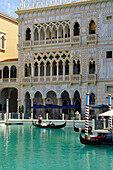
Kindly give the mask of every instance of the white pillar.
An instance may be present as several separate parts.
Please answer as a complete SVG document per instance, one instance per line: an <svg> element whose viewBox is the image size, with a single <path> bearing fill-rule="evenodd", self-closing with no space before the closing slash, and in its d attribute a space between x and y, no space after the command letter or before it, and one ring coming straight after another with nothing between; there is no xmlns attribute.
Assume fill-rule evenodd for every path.
<svg viewBox="0 0 113 170"><path fill-rule="evenodd" d="M46 120L48 120L48 113L46 113Z"/></svg>
<svg viewBox="0 0 113 170"><path fill-rule="evenodd" d="M79 120L81 120L81 114L79 114Z"/></svg>
<svg viewBox="0 0 113 170"><path fill-rule="evenodd" d="M96 130L95 129L95 119L92 119L92 131Z"/></svg>
<svg viewBox="0 0 113 170"><path fill-rule="evenodd" d="M24 119L24 113L22 113L22 119Z"/></svg>
<svg viewBox="0 0 113 170"><path fill-rule="evenodd" d="M50 79L52 82L52 64L50 64Z"/></svg>
<svg viewBox="0 0 113 170"><path fill-rule="evenodd" d="M62 120L64 120L64 113L62 113Z"/></svg>
<svg viewBox="0 0 113 170"><path fill-rule="evenodd" d="M46 64L44 64L44 81L46 81Z"/></svg>
<svg viewBox="0 0 113 170"><path fill-rule="evenodd" d="M40 81L40 66L38 66L38 81Z"/></svg>
<svg viewBox="0 0 113 170"><path fill-rule="evenodd" d="M31 120L33 120L33 113L31 113Z"/></svg>
<svg viewBox="0 0 113 170"><path fill-rule="evenodd" d="M20 113L18 113L18 119L20 119Z"/></svg>
<svg viewBox="0 0 113 170"><path fill-rule="evenodd" d="M11 119L11 113L9 113L9 119Z"/></svg>
<svg viewBox="0 0 113 170"><path fill-rule="evenodd" d="M63 80L65 80L65 62L63 65Z"/></svg>

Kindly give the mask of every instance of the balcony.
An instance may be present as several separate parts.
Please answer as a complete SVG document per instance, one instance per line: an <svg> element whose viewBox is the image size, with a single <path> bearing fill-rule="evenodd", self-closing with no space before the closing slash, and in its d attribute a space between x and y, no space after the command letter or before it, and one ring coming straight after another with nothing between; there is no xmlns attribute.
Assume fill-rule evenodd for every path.
<svg viewBox="0 0 113 170"><path fill-rule="evenodd" d="M27 41L23 41L23 48L30 48L31 46L31 40Z"/></svg>
<svg viewBox="0 0 113 170"><path fill-rule="evenodd" d="M75 74L77 75L72 75L71 77L71 81L74 83L79 83L77 82L81 83L82 78L81 74Z"/></svg>
<svg viewBox="0 0 113 170"><path fill-rule="evenodd" d="M18 82L18 78L1 78L0 81L0 83L9 83L7 82L12 83L17 83Z"/></svg>
<svg viewBox="0 0 113 170"><path fill-rule="evenodd" d="M72 43L79 44L81 43L80 36L73 36L72 39Z"/></svg>
<svg viewBox="0 0 113 170"><path fill-rule="evenodd" d="M97 74L88 74L87 77L87 81L90 83L96 83L97 79Z"/></svg>
<svg viewBox="0 0 113 170"><path fill-rule="evenodd" d="M97 34L88 34L87 37L87 43L97 43Z"/></svg>

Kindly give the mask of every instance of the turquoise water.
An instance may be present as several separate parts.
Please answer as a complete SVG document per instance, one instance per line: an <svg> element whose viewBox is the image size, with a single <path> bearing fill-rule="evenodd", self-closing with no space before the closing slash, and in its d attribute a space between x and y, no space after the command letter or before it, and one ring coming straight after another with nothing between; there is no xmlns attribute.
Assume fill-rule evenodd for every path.
<svg viewBox="0 0 113 170"><path fill-rule="evenodd" d="M25 170L23 169L32 170L39 169L46 170L101 170L113 170L113 147L107 146L85 146L80 143L78 133L74 132L73 128L67 127L63 129L55 129L49 130L51 129L44 130L46 129L41 129L28 125L24 126L10 126L7 128L3 128L5 127L0 128L0 170Z"/></svg>

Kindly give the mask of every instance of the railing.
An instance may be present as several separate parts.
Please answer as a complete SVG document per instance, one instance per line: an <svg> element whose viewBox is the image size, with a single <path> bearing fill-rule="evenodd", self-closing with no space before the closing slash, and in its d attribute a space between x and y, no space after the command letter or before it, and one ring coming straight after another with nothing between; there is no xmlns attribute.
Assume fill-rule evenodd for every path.
<svg viewBox="0 0 113 170"><path fill-rule="evenodd" d="M75 74L77 75L72 75L71 77L71 81L81 81L81 74Z"/></svg>
<svg viewBox="0 0 113 170"><path fill-rule="evenodd" d="M24 83L30 83L31 81L31 77L24 77L23 80Z"/></svg>
<svg viewBox="0 0 113 170"><path fill-rule="evenodd" d="M10 82L17 82L17 78L10 78Z"/></svg>
<svg viewBox="0 0 113 170"><path fill-rule="evenodd" d="M73 36L72 38L72 42L79 43L80 43L80 36Z"/></svg>
<svg viewBox="0 0 113 170"><path fill-rule="evenodd" d="M87 36L87 42L95 42L96 44L97 40L97 34L90 34L88 35Z"/></svg>
<svg viewBox="0 0 113 170"><path fill-rule="evenodd" d="M23 41L23 48L27 47L31 47L31 40L27 40L29 41Z"/></svg>
<svg viewBox="0 0 113 170"><path fill-rule="evenodd" d="M87 77L87 81L96 81L97 79L97 75L95 74L88 74Z"/></svg>

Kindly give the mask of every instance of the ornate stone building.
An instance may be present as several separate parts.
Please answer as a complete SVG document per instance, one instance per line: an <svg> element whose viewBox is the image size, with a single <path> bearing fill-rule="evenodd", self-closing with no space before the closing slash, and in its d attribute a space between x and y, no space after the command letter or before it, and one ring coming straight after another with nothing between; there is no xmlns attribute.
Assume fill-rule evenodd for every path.
<svg viewBox="0 0 113 170"><path fill-rule="evenodd" d="M20 8L16 12L18 16L19 33L18 34L19 40L18 47L19 57L18 55L19 66L18 70L19 72L18 101L20 106L24 104L25 112L29 111L31 106L41 104L48 105L57 104L62 105L73 104L80 107L79 111L83 113L85 112L86 92L90 92L90 106L98 104L107 103L107 97L110 92L113 96L113 0L91 0L87 1L77 0L73 2L66 0L50 1L49 3L47 0L43 1L29 2L30 1L21 0ZM90 114L94 114L94 110L90 110Z"/></svg>

